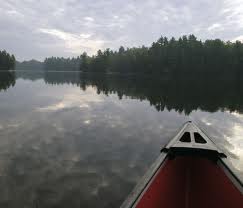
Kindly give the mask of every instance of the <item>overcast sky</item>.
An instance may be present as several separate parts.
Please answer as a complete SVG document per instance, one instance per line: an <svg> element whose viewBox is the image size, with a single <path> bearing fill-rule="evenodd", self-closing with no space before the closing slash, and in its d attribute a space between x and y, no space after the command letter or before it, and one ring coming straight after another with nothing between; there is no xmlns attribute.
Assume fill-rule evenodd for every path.
<svg viewBox="0 0 243 208"><path fill-rule="evenodd" d="M80 54L84 51L87 51L89 55L93 54L99 49L109 48L116 49L121 45L128 47L144 45L149 45L158 39L161 35L170 37L173 36L177 37L186 34L195 34L199 39L216 38L227 40L243 39L243 0L112 0L43 0L39 1L35 0L0 0L0 50L4 49L14 54L18 60L24 60L35 59L42 60L46 57L53 56L76 56Z"/></svg>

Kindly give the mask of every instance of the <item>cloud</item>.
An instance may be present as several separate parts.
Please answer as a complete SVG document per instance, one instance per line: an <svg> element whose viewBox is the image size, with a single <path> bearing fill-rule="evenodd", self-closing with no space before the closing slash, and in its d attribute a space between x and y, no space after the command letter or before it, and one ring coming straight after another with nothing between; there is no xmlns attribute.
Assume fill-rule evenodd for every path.
<svg viewBox="0 0 243 208"><path fill-rule="evenodd" d="M224 4L222 12L225 16L226 19L228 23L233 24L231 25L237 28L243 28L243 1L241 0L224 0L223 3Z"/></svg>
<svg viewBox="0 0 243 208"><path fill-rule="evenodd" d="M209 32L210 31L221 30L223 29L221 24L215 23L213 24L207 28Z"/></svg>
<svg viewBox="0 0 243 208"><path fill-rule="evenodd" d="M91 34L86 34L82 33L81 35L80 33L80 37L86 39L91 37Z"/></svg>
<svg viewBox="0 0 243 208"><path fill-rule="evenodd" d="M52 29L40 28L38 31L42 33L48 34L50 35L58 38L64 42L65 48L67 51L74 52L74 53L81 54L82 51L80 50L83 48L88 49L91 53L95 53L98 49L103 47L104 42L103 40L93 39L88 39L92 36L89 34L74 34L62 31L56 29Z"/></svg>
<svg viewBox="0 0 243 208"><path fill-rule="evenodd" d="M6 14L10 16L11 17L18 18L22 18L25 16L19 12L15 10L9 10L5 12L8 13Z"/></svg>
<svg viewBox="0 0 243 208"><path fill-rule="evenodd" d="M193 33L201 39L214 38L221 38L225 40L231 40L242 35L243 31L243 2L240 0L225 0L214 2L207 0L201 0L197 1L189 0L149 0L140 2L132 0L117 0L81 1L55 0L50 1L44 0L40 2L15 0L14 2L10 1L4 1L1 3L0 10L1 15L0 24L1 31L0 36L0 49L5 49L10 52L15 54L19 60L36 58L42 60L48 56L75 56L85 51L93 55L99 48L103 49L107 48L116 49L121 45L129 47L145 45L149 45L161 36L179 36Z"/></svg>
<svg viewBox="0 0 243 208"><path fill-rule="evenodd" d="M232 38L232 42L239 41L243 42L243 35L237 37L233 39Z"/></svg>
<svg viewBox="0 0 243 208"><path fill-rule="evenodd" d="M218 23L215 23L211 25L207 28L208 31L212 33L219 32L224 30L224 27L222 25Z"/></svg>
<svg viewBox="0 0 243 208"><path fill-rule="evenodd" d="M59 8L53 12L53 15L57 17L58 17L64 14L65 10L64 8Z"/></svg>
<svg viewBox="0 0 243 208"><path fill-rule="evenodd" d="M93 22L95 20L91 17L84 17L84 20L91 22Z"/></svg>

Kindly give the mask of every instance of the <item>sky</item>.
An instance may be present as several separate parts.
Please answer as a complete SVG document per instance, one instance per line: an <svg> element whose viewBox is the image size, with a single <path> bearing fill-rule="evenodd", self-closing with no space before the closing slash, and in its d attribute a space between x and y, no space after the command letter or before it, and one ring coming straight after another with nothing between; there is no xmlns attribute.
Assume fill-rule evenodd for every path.
<svg viewBox="0 0 243 208"><path fill-rule="evenodd" d="M219 38L225 40L243 40L243 0L148 0L40 0L0 0L0 50L4 49L13 54L19 61L34 59L43 61L45 57L56 56L70 57L79 55L85 51L90 55L95 54L98 49L118 49L120 45L127 47L132 47L144 45L149 46L152 42L157 40L160 36L177 37L184 35L193 34L201 40Z"/></svg>

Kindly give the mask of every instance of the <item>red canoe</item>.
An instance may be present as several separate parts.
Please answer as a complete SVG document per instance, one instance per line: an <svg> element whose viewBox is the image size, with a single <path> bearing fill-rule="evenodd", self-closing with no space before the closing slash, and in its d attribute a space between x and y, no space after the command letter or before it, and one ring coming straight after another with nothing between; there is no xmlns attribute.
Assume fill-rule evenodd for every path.
<svg viewBox="0 0 243 208"><path fill-rule="evenodd" d="M196 125L191 122L187 122L180 131L169 143L166 147L162 149L161 154L141 181L120 208L243 208L243 184L233 171L233 169L227 161L227 157Z"/></svg>

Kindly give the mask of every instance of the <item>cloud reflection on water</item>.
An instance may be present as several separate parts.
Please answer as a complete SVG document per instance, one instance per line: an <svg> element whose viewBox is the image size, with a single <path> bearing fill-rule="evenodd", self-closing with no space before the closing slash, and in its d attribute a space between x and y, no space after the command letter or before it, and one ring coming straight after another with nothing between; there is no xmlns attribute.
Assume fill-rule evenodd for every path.
<svg viewBox="0 0 243 208"><path fill-rule="evenodd" d="M78 89L72 90L69 92L65 92L62 99L56 103L46 106L42 107L38 107L36 110L41 112L50 111L56 111L71 108L75 107L84 108L88 108L91 106L88 104L98 102L102 102L102 98L101 97L93 96L94 92L95 94L95 89L91 87L90 87L86 89L85 93L80 94L80 90Z"/></svg>

